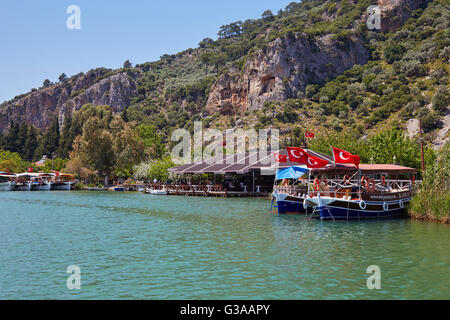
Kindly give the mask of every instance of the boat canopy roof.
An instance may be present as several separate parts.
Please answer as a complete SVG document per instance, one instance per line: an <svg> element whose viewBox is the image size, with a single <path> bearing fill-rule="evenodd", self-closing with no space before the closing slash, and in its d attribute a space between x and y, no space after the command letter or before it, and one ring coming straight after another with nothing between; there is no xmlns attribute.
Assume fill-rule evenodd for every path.
<svg viewBox="0 0 450 320"><path fill-rule="evenodd" d="M75 175L74 174L64 173L59 173L59 175L57 176L62 177L74 177Z"/></svg>
<svg viewBox="0 0 450 320"><path fill-rule="evenodd" d="M11 178L15 178L17 176L14 174L10 174L2 172L0 172L0 176L3 177Z"/></svg>
<svg viewBox="0 0 450 320"><path fill-rule="evenodd" d="M418 171L416 169L394 164L360 164L359 168L363 174L414 174ZM320 174L321 173L332 173L336 174L348 172L354 172L358 171L355 165L351 164L338 164L319 169L314 169L312 173Z"/></svg>
<svg viewBox="0 0 450 320"><path fill-rule="evenodd" d="M305 175L309 170L301 167L295 166L291 167L278 170L277 174L276 175L276 180L291 179L298 179Z"/></svg>

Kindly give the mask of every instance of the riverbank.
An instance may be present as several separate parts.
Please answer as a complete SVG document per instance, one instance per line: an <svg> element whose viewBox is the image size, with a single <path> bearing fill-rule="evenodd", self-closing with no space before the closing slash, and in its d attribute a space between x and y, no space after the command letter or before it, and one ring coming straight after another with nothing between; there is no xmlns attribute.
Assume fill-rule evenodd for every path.
<svg viewBox="0 0 450 320"><path fill-rule="evenodd" d="M443 223L450 223L450 144L447 144L439 154L437 158L434 166L427 168L422 184L412 200L408 210L410 215L414 218L420 220L426 220L435 221Z"/></svg>

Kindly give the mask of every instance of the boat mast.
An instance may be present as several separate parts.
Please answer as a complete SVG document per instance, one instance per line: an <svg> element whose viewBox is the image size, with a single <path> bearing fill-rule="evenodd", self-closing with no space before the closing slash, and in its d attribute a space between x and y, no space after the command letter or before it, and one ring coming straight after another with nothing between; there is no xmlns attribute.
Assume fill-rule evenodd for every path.
<svg viewBox="0 0 450 320"><path fill-rule="evenodd" d="M423 135L422 128L421 117L419 117L419 121L420 139L421 153L421 157L422 171L425 172L425 168L424 153Z"/></svg>

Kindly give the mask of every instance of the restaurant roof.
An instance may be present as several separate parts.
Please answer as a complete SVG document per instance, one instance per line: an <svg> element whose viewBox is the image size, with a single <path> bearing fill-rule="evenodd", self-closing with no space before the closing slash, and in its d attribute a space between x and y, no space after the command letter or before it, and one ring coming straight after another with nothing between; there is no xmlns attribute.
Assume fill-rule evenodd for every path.
<svg viewBox="0 0 450 320"><path fill-rule="evenodd" d="M288 159L288 163L279 163L275 161L274 153L278 153L287 156L287 150L281 150L279 151L269 151L260 153L256 151L236 154L232 155L221 155L206 160L180 166L175 168L169 169L169 171L175 174L203 174L207 173L224 174L236 173L237 174L245 174L252 171L265 170L266 174L270 173L274 175L278 169L286 168L299 165L296 163L291 163ZM308 153L319 158L332 162L332 157L306 149Z"/></svg>

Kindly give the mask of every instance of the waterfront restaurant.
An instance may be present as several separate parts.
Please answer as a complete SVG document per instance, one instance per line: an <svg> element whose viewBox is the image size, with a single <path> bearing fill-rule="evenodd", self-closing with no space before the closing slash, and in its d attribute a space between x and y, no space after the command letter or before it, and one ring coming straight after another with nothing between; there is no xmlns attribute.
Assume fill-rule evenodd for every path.
<svg viewBox="0 0 450 320"><path fill-rule="evenodd" d="M286 163L278 163L274 158L274 152L287 157L287 150L275 151L269 152L264 156L259 156L257 151L231 155L221 155L207 160L179 166L168 170L176 177L177 184L172 186L167 186L169 194L186 195L222 196L259 197L267 197L272 193L273 189L275 174L280 169L299 165L289 162L289 156ZM211 181L205 186L192 186L192 177L196 175L207 175L212 177ZM315 152L311 150L306 150L309 154L328 161L332 162L332 157Z"/></svg>

